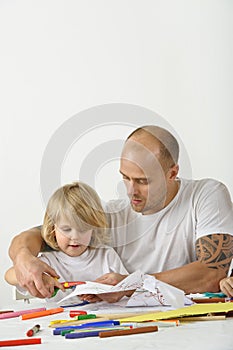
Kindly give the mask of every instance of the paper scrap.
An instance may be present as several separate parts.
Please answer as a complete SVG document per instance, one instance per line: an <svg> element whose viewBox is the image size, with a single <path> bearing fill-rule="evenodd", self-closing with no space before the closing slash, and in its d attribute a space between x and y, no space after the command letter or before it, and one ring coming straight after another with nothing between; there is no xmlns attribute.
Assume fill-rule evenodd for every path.
<svg viewBox="0 0 233 350"><path fill-rule="evenodd" d="M166 306L170 305L175 308L184 306L184 293L183 291L168 284L158 280L154 277L150 275L145 274L144 277L141 290L137 290L131 297L126 306Z"/></svg>

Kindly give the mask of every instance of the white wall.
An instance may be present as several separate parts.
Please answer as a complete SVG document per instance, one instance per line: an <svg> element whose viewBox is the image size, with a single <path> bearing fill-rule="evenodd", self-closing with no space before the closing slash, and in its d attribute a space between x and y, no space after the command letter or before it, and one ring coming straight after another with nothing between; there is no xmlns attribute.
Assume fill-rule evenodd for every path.
<svg viewBox="0 0 233 350"><path fill-rule="evenodd" d="M7 252L10 241L15 234L27 228L41 223L44 210L40 185L40 172L42 159L47 145L53 136L54 132L76 114L94 106L116 103L137 105L155 112L174 129L184 143L190 160L193 178L210 177L219 179L227 185L233 198L231 151L233 147L231 118L233 82L232 64L233 60L232 19L233 2L229 0L87 0L33 0L0 0L0 107L1 123L0 134L1 244L0 248L1 264L0 272L1 308L11 299L11 289L3 280L4 271L11 264ZM102 134L95 128L86 140L70 147L61 169L61 182L75 180L80 162L74 165L75 154L83 155L85 142L90 149L110 139L124 138L133 124L124 126L118 115L109 117L110 122L115 121L116 127L106 125L101 127ZM104 198L116 194L114 175L106 176L117 171L116 161L100 170L95 180L98 191L104 191L103 179L110 189L103 194ZM80 125L86 122L80 119Z"/></svg>

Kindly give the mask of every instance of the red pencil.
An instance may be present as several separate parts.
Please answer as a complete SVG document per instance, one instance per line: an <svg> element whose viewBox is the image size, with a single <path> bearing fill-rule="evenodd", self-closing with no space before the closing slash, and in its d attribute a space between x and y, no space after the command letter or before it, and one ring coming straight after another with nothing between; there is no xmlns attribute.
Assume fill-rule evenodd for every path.
<svg viewBox="0 0 233 350"><path fill-rule="evenodd" d="M0 347L9 346L13 346L26 345L37 344L41 344L41 338L25 338L27 339L22 339L8 340L4 340L0 341Z"/></svg>

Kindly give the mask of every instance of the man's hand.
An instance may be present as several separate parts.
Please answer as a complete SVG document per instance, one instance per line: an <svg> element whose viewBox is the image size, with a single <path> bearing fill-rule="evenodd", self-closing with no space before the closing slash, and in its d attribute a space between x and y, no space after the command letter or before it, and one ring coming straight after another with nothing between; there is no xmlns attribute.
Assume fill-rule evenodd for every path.
<svg viewBox="0 0 233 350"><path fill-rule="evenodd" d="M222 279L220 282L220 287L221 291L229 297L233 297L233 277L229 277Z"/></svg>
<svg viewBox="0 0 233 350"><path fill-rule="evenodd" d="M63 286L55 279L56 278L59 278L54 269L38 258L32 255L22 251L18 253L17 258L14 263L14 267L16 275L17 280L20 286L28 290L30 294L36 297L43 298L50 297L53 293L54 287L56 286L61 289L64 290ZM44 272L54 278L51 278L50 282L45 284L42 277L43 277Z"/></svg>
<svg viewBox="0 0 233 350"><path fill-rule="evenodd" d="M65 291L65 289L63 285L56 280L57 279L52 277L46 273L43 273L42 276L43 283L45 288L49 291L51 295L49 296L52 296L54 292L54 288L56 287L62 290L63 291ZM55 294L56 296L56 293Z"/></svg>

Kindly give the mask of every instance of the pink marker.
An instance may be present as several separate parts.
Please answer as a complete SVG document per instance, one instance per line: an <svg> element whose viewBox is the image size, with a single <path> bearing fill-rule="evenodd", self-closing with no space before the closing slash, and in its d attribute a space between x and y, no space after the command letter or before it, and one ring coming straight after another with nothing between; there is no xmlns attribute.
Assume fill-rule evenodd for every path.
<svg viewBox="0 0 233 350"><path fill-rule="evenodd" d="M40 311L44 311L46 310L45 306L44 308L38 308L26 310L22 310L13 312L9 312L1 314L0 315L0 319L4 319L17 317L23 315L23 314L34 313Z"/></svg>

